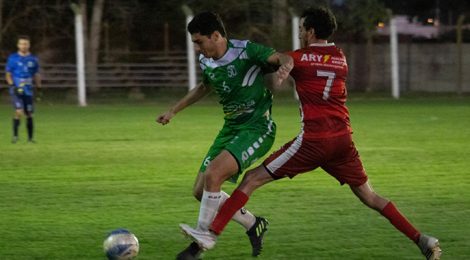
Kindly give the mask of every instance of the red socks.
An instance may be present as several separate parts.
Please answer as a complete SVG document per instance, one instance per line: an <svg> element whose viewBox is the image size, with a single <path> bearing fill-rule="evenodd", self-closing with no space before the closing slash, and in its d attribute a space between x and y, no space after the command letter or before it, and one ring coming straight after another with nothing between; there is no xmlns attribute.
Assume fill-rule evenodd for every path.
<svg viewBox="0 0 470 260"><path fill-rule="evenodd" d="M225 202L223 206L220 209L218 213L213 221L211 227L210 225L210 230L214 232L216 235L220 235L225 227L232 218L234 214L244 206L247 202L249 198L246 194L236 188L232 194Z"/></svg>
<svg viewBox="0 0 470 260"><path fill-rule="evenodd" d="M420 236L420 232L412 226L412 224L407 220L405 216L404 217L391 201L382 209L381 214L389 220L394 227L400 231L410 239L416 243L418 242Z"/></svg>
<svg viewBox="0 0 470 260"><path fill-rule="evenodd" d="M229 198L225 201L224 205L220 208L219 212L216 216L209 229L214 232L216 235L220 235L225 227L232 218L234 214L244 206L247 202L249 198L246 194L241 191L236 189ZM416 243L419 241L420 233L400 212L391 201L386 206L382 209L381 214L390 221L393 226L405 235L410 239Z"/></svg>

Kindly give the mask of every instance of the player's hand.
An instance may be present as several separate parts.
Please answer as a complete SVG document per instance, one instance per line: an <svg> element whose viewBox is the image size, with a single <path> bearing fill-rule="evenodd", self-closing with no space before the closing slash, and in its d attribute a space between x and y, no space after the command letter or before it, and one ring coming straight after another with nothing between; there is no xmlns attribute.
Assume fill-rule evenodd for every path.
<svg viewBox="0 0 470 260"><path fill-rule="evenodd" d="M275 87L277 87L281 85L284 80L288 78L289 74L293 67L293 63L289 62L280 66L279 68L276 72L274 76L274 81L273 83Z"/></svg>
<svg viewBox="0 0 470 260"><path fill-rule="evenodd" d="M156 122L161 124L164 125L168 124L173 116L174 118L175 113L171 112L172 111L168 111L164 113L157 117Z"/></svg>

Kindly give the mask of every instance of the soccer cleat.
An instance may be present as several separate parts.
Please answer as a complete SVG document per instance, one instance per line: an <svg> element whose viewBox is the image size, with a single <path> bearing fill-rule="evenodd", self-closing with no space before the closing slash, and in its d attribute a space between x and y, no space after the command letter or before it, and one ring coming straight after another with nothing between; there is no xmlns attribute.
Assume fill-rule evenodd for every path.
<svg viewBox="0 0 470 260"><path fill-rule="evenodd" d="M12 143L14 144L18 142L18 137L17 136L13 136L11 142Z"/></svg>
<svg viewBox="0 0 470 260"><path fill-rule="evenodd" d="M442 253L442 251L440 247L438 239L433 237L422 234L419 236L418 246L423 254L426 258L428 260L439 260Z"/></svg>
<svg viewBox="0 0 470 260"><path fill-rule="evenodd" d="M265 218L261 217L256 217L256 221L255 224L245 233L249 236L250 242L252 246L252 256L256 256L260 255L263 247L263 237L265 233L268 229L269 222Z"/></svg>
<svg viewBox="0 0 470 260"><path fill-rule="evenodd" d="M37 143L33 140L35 139L28 139L28 143Z"/></svg>
<svg viewBox="0 0 470 260"><path fill-rule="evenodd" d="M187 248L182 251L176 256L176 260L199 260L201 259L200 256L202 252L202 250L196 242L192 242Z"/></svg>
<svg viewBox="0 0 470 260"><path fill-rule="evenodd" d="M209 231L204 231L199 229L195 229L185 224L180 224L180 229L181 227L182 232L192 239L193 241L197 243L202 250L209 250L213 248L215 246L216 242L217 236Z"/></svg>

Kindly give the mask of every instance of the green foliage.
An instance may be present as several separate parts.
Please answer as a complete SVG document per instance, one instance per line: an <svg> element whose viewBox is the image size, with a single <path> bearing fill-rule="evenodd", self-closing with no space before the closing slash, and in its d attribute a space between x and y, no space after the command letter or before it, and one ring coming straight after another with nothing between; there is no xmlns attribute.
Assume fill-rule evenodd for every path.
<svg viewBox="0 0 470 260"><path fill-rule="evenodd" d="M388 14L384 4L378 0L358 0L356 1L346 1L345 5L337 10L336 13L338 19L339 29L339 36L344 38L344 35L357 36L367 38L375 32L378 22L388 22Z"/></svg>
<svg viewBox="0 0 470 260"><path fill-rule="evenodd" d="M190 193L194 178L203 156L222 123L222 113L215 101L209 99L179 113L168 126L155 125L154 118L170 104L159 99L154 103L135 105L119 103L115 105L94 105L84 108L68 105L38 105L36 117L37 144L27 144L22 123L21 141L14 145L9 143L12 108L8 105L0 105L0 196L3 200L0 204L0 258L9 260L40 259L104 259L101 247L106 233L118 227L127 228L137 235L141 243L140 260L171 259L190 242L179 233L178 223L196 224L199 206ZM399 100L354 98L349 102L356 145L376 191L394 201L400 209L421 231L440 237L446 259L469 259L468 235L470 207L469 157L470 99L433 97ZM364 207L352 194L348 188L339 186L335 180L320 170L291 179L284 179L268 185L255 192L247 205L254 213L269 217L271 228L266 237L265 249L259 259L422 259L419 250L377 213ZM231 223L214 250L206 253L204 259L251 259L249 242L239 225ZM276 97L272 113L279 126L274 150L299 132L298 105L289 98ZM224 190L231 192L235 185L225 184Z"/></svg>

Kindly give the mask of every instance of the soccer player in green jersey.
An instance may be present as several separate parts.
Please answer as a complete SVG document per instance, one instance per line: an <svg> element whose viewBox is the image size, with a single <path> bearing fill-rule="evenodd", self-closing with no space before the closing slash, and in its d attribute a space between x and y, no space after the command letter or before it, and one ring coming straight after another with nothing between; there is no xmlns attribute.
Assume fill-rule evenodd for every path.
<svg viewBox="0 0 470 260"><path fill-rule="evenodd" d="M203 80L198 85L166 112L157 117L156 121L164 125L168 123L180 111L199 100L214 90L218 96L225 115L224 124L209 150L202 163L193 188L193 193L196 198L201 201L197 228L207 230L219 208L230 195L220 190L222 183L227 180L236 181L239 175L253 163L269 151L274 141L276 126L271 117L272 94L268 89L264 79L265 72L274 67L278 67L276 74L279 81L286 79L293 66L293 61L291 57L277 52L271 48L248 41L227 39L226 32L222 21L216 13L210 12L204 12L195 16L187 26L195 48L200 54L199 61L203 74ZM245 227L252 246L252 255L256 256L260 254L262 246L262 239L268 224L266 219L255 216L243 208L234 215L233 219ZM198 259L201 250L196 243L192 244L178 255L176 259Z"/></svg>

